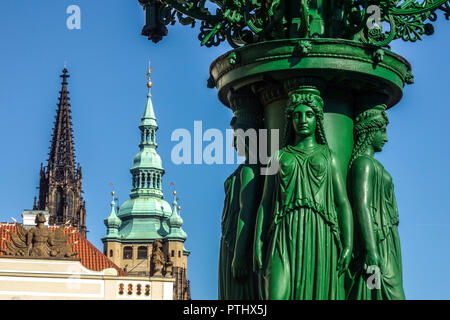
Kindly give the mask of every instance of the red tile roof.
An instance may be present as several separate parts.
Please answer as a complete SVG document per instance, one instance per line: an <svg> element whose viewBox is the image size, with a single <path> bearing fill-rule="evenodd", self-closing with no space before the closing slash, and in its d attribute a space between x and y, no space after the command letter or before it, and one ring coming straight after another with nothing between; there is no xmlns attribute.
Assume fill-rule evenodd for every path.
<svg viewBox="0 0 450 320"><path fill-rule="evenodd" d="M76 229L73 227L66 227L64 233L67 234L71 233L68 243L73 243L72 252L77 252L77 254L73 257L81 259L81 264L88 269L95 271L101 271L107 268L113 268L117 270L119 276L127 276L127 273L115 264L91 243ZM10 224L2 223L0 226L0 249L6 249L6 242L2 239L10 240L11 238L7 230L13 233L17 232L15 224ZM57 228L52 226L49 229L54 230ZM1 251L0 255L5 255Z"/></svg>

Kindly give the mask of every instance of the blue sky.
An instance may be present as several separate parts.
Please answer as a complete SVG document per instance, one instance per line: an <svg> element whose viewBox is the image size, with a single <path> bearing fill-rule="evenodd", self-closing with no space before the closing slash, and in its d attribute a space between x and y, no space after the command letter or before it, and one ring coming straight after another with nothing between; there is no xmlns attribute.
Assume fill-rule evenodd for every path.
<svg viewBox="0 0 450 320"><path fill-rule="evenodd" d="M157 140L166 173L163 177L166 200L172 201L170 182L174 182L182 207L183 227L188 235L186 246L191 252L188 263L193 299L217 299L217 267L224 180L235 169L235 165L174 165L169 155L176 142L169 141L172 131L180 127L193 131L194 121L202 120L204 129L217 128L224 132L233 114L218 101L216 90L206 88L209 66L216 57L230 49L227 44L214 48L201 47L197 38L197 29L177 25L169 28L169 36L156 45L140 35L144 20L144 13L137 1L109 0L51 0L45 1L1 0L0 5L0 221L11 221L11 216L19 220L22 210L31 208L37 191L40 163L46 160L60 86L60 74L66 60L70 75L69 85L77 162L82 164L84 196L87 206L88 239L99 248L103 248L101 240L105 233L103 219L108 215L111 188L108 184L113 181L120 204L129 198L131 178L129 171L134 155L138 152L139 134L138 125L145 106L146 92L145 72L150 58L152 63L153 101L159 125ZM403 100L388 112L390 119L388 130L389 142L377 157L393 177L399 209L405 292L408 299L450 299L450 278L446 276L450 267L450 203L448 199L450 175L449 86L450 24L441 14L435 26L436 34L416 43L394 42L392 49L409 60L413 67L415 84L405 87ZM66 8L73 3L81 8L81 30L69 30L66 26Z"/></svg>

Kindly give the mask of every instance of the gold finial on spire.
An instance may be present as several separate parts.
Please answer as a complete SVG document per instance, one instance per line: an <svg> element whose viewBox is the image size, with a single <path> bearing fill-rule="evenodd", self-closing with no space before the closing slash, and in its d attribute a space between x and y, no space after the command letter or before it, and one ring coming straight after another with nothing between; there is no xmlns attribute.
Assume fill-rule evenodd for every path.
<svg viewBox="0 0 450 320"><path fill-rule="evenodd" d="M148 81L147 83L147 87L150 88L152 87L152 84L150 76L151 72L151 64L149 60L149 67L148 69L147 76L146 76Z"/></svg>
<svg viewBox="0 0 450 320"><path fill-rule="evenodd" d="M113 190L111 193L112 197L113 196L115 195L115 191Z"/></svg>

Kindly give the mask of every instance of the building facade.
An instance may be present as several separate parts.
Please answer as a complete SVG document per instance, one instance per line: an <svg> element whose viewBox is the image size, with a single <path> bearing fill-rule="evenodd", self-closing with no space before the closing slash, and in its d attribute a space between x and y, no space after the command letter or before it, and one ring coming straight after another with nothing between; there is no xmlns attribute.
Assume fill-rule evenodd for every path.
<svg viewBox="0 0 450 320"><path fill-rule="evenodd" d="M106 235L102 240L104 244L104 254L116 264L122 268L130 275L152 276L156 275L175 278L174 293L174 299L190 299L190 290L187 278L187 259L190 252L183 247L187 236L182 228L183 220L180 215L180 208L177 203L175 190L174 190L172 205L165 201L162 186L162 180L164 173L161 159L157 152L156 132L158 128L152 102L150 74L150 69L148 75L148 92L146 106L139 127L141 134L139 146L140 150L134 158L133 165L130 170L132 178L130 197L120 208L116 215L114 199L111 203L111 210L109 216L104 220L107 230Z"/></svg>
<svg viewBox="0 0 450 320"><path fill-rule="evenodd" d="M36 225L36 217L40 215L48 218L48 212L25 210L22 215L23 223L0 223L0 300L40 300L44 299L109 300L172 300L176 280L168 277L130 276L110 260L81 234L78 229L71 226L47 226L47 220L44 226L39 229ZM37 229L42 231L36 238L31 236ZM58 254L58 249L67 249L64 254ZM50 250L39 251L44 247ZM49 238L53 238L51 242L47 242Z"/></svg>
<svg viewBox="0 0 450 320"><path fill-rule="evenodd" d="M41 164L39 190L39 197L37 203L35 198L33 209L49 211L49 225L61 225L68 222L86 236L86 209L82 194L82 173L80 164L75 164L74 146L69 93L67 89L68 84L67 80L70 76L65 67L61 76L62 80L58 106L55 119L47 166Z"/></svg>

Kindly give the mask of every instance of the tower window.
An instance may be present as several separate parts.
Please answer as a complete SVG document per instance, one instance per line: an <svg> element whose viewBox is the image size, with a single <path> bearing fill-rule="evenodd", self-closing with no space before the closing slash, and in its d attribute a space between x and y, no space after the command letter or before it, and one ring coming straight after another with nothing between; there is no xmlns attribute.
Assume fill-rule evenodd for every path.
<svg viewBox="0 0 450 320"><path fill-rule="evenodd" d="M175 256L175 252L173 249L171 252L171 257L174 257Z"/></svg>
<svg viewBox="0 0 450 320"><path fill-rule="evenodd" d="M109 252L109 256L112 257L113 257L113 250L110 250Z"/></svg>
<svg viewBox="0 0 450 320"><path fill-rule="evenodd" d="M141 247L138 247L138 259L147 259L148 255L148 252L147 247L143 246L139 246Z"/></svg>
<svg viewBox="0 0 450 320"><path fill-rule="evenodd" d="M178 251L178 257L181 257L181 251Z"/></svg>
<svg viewBox="0 0 450 320"><path fill-rule="evenodd" d="M67 195L67 211L68 209L67 213L70 218L73 214L72 215L73 207L73 197L72 192L69 191Z"/></svg>
<svg viewBox="0 0 450 320"><path fill-rule="evenodd" d="M133 257L133 248L130 246L126 246L128 247L124 247L123 252L123 259L132 259Z"/></svg>
<svg viewBox="0 0 450 320"><path fill-rule="evenodd" d="M55 212L56 216L58 216L62 217L63 215L64 200L63 199L63 191L61 187L58 187L56 192L55 199Z"/></svg>

